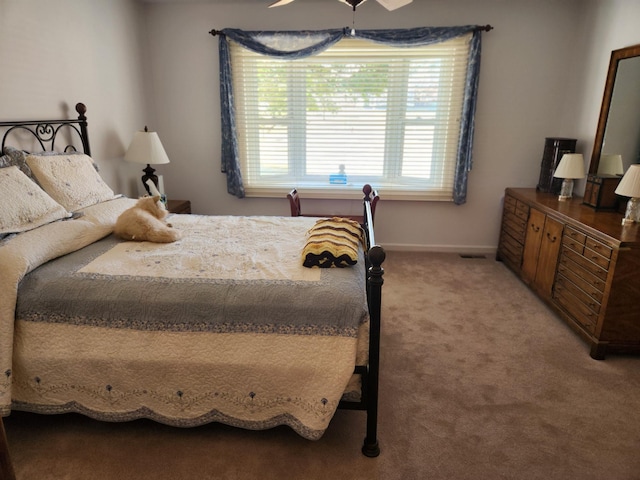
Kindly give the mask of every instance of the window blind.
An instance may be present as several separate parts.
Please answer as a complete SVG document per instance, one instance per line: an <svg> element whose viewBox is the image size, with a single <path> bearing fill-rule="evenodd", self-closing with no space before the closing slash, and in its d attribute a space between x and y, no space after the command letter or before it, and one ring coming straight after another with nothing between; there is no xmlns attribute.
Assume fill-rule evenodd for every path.
<svg viewBox="0 0 640 480"><path fill-rule="evenodd" d="M243 177L247 195L280 195L294 187L305 192L314 192L330 196L332 192L359 191L364 183L370 183L389 196L411 199L451 200L469 55L470 35L427 46L398 48L354 38L344 39L318 55L296 60L287 60L256 54L231 41L232 76L234 84L237 134Z"/></svg>

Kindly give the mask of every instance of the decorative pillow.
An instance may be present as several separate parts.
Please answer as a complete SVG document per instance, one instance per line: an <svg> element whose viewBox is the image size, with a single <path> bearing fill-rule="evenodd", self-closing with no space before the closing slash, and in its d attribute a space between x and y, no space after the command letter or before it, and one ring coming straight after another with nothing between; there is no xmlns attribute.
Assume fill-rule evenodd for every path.
<svg viewBox="0 0 640 480"><path fill-rule="evenodd" d="M84 155L84 153L74 150L70 151L61 152L53 151L46 151L29 153L24 155L48 156L65 155ZM91 157L90 157L93 166L98 173L100 171L99 167Z"/></svg>
<svg viewBox="0 0 640 480"><path fill-rule="evenodd" d="M324 268L335 267L345 267L355 265L358 259L358 247L364 241L361 226L355 221L340 217L331 218L318 220L308 233L308 238L303 251L303 266Z"/></svg>
<svg viewBox="0 0 640 480"><path fill-rule="evenodd" d="M0 192L2 192L3 202L0 212L0 234L17 233L33 229L45 224L72 216L69 212L49 196L16 166L0 169Z"/></svg>
<svg viewBox="0 0 640 480"><path fill-rule="evenodd" d="M24 173L31 178L33 177L32 173L30 169L26 163L26 157L28 154L22 150L9 146L5 146L3 150L3 155L0 159L0 168L11 166L16 166Z"/></svg>
<svg viewBox="0 0 640 480"><path fill-rule="evenodd" d="M94 168L92 159L84 154L62 154L53 156L28 155L26 161L38 182L49 195L69 211L73 212L98 203L115 198L113 190L107 185Z"/></svg>

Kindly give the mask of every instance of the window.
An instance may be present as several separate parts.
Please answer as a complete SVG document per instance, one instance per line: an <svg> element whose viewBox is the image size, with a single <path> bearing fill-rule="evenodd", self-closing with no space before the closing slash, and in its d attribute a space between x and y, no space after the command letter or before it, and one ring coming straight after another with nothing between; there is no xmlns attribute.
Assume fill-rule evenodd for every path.
<svg viewBox="0 0 640 480"><path fill-rule="evenodd" d="M384 31L360 31L357 38L339 31L293 32L247 32L231 29L223 30L220 46L222 120L222 171L226 173L229 193L239 196L279 196L295 186L306 194L326 197L359 191L363 183L370 183L390 198L441 200L465 203L467 174L470 168L480 51L479 28L474 26L457 27L420 27L416 29ZM344 169L348 184L331 183L331 177ZM288 51L282 48L287 41L291 42Z"/></svg>

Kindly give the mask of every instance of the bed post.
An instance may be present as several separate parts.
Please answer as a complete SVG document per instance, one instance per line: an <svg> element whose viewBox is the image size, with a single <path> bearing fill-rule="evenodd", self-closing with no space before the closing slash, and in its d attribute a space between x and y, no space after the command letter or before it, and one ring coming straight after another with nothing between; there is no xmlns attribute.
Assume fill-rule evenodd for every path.
<svg viewBox="0 0 640 480"><path fill-rule="evenodd" d="M384 270L381 266L385 258L385 253L381 246L373 245L368 252L368 258L370 266L368 272L368 302L370 318L369 359L366 386L366 402L367 420L366 435L362 449L362 453L368 457L377 457L380 453L377 437L379 366L381 311L382 287Z"/></svg>
<svg viewBox="0 0 640 480"><path fill-rule="evenodd" d="M75 108L79 115L78 118L80 121L79 123L80 127L84 153L89 156L91 156L87 126L88 126L87 119L85 114L87 110L86 106L82 103L77 103Z"/></svg>
<svg viewBox="0 0 640 480"><path fill-rule="evenodd" d="M374 189L367 183L363 188L364 198L364 228L367 239L366 267L367 271L367 301L369 313L370 328L369 333L369 359L366 371L362 377L364 404L367 414L366 435L362 449L363 454L368 457L377 457L380 453L377 437L378 398L379 392L379 369L380 347L381 313L382 288L384 271L381 265L385 258L385 253L383 248L375 243L373 213L371 204L372 200L371 195Z"/></svg>

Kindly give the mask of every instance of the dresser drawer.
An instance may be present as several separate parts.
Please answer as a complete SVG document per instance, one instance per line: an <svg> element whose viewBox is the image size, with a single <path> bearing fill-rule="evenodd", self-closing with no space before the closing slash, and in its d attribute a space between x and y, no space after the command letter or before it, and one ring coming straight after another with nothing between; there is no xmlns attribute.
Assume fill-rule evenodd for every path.
<svg viewBox="0 0 640 480"><path fill-rule="evenodd" d="M602 305L586 292L562 275L558 275L555 287L556 290L565 290L572 294L577 299L596 314L600 312L600 306Z"/></svg>
<svg viewBox="0 0 640 480"><path fill-rule="evenodd" d="M611 259L613 249L607 245L594 239L590 237L586 237L585 246L603 257L607 259Z"/></svg>
<svg viewBox="0 0 640 480"><path fill-rule="evenodd" d="M610 259L601 255L595 251L589 248L585 247L583 255L586 258L606 270L608 270L610 265Z"/></svg>
<svg viewBox="0 0 640 480"><path fill-rule="evenodd" d="M523 248L522 244L518 242L509 235L503 233L501 237L499 249L504 258L512 264L519 267L522 261Z"/></svg>
<svg viewBox="0 0 640 480"><path fill-rule="evenodd" d="M597 325L598 315L581 302L567 290L562 288L559 288L554 291L554 298L559 305L570 314L570 316L590 334L594 334Z"/></svg>
<svg viewBox="0 0 640 480"><path fill-rule="evenodd" d="M524 243L525 236L526 232L526 222L513 214L506 213L503 222L503 230L516 239L518 239L520 243Z"/></svg>
<svg viewBox="0 0 640 480"><path fill-rule="evenodd" d="M565 233L562 241L563 247L567 248L581 255L584 253L584 244L574 239L574 238L567 234L566 230L565 228Z"/></svg>
<svg viewBox="0 0 640 480"><path fill-rule="evenodd" d="M572 240L580 244L584 245L587 237L585 234L575 229L568 225L567 225L565 229L565 235L569 237Z"/></svg>
<svg viewBox="0 0 640 480"><path fill-rule="evenodd" d="M602 303L605 283L590 273L586 271L565 257L560 262L558 265L558 273L564 276L594 299L597 303Z"/></svg>
<svg viewBox="0 0 640 480"><path fill-rule="evenodd" d="M608 274L608 270L589 260L583 256L569 249L564 249L561 256L561 263L565 257L579 265L582 268L604 282L606 282Z"/></svg>
<svg viewBox="0 0 640 480"><path fill-rule="evenodd" d="M514 215L516 211L517 201L515 198L509 195L506 195L504 199L504 210L513 213Z"/></svg>
<svg viewBox="0 0 640 480"><path fill-rule="evenodd" d="M528 221L530 209L528 205L518 201L516 207L515 215L526 222Z"/></svg>

